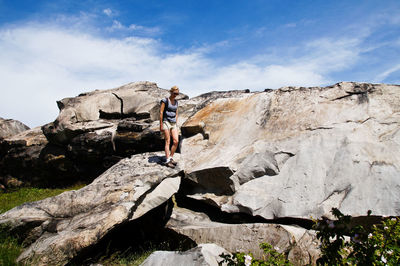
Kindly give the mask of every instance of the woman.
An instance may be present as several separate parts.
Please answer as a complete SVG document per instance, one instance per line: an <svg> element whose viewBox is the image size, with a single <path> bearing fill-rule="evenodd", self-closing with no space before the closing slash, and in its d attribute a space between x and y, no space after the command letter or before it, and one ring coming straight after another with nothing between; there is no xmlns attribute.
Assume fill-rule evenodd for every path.
<svg viewBox="0 0 400 266"><path fill-rule="evenodd" d="M173 156L177 148L178 144L178 131L177 127L178 113L178 102L175 98L179 95L179 89L176 85L170 89L170 96L167 98L161 100L160 117L160 131L164 133L165 141L165 146L166 166L173 168L178 164L173 160ZM172 135L173 144L170 150L170 141Z"/></svg>

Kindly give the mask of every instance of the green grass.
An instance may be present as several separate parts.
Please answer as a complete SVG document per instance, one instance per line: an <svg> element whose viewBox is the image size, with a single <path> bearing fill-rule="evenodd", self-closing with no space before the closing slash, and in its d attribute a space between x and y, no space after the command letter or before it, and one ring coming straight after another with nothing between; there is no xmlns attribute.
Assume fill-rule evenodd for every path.
<svg viewBox="0 0 400 266"><path fill-rule="evenodd" d="M7 231L2 230L2 228L0 228L0 265L8 266L11 265L18 265L15 261L19 255L22 251L22 247L21 246L17 241L17 239L9 235Z"/></svg>
<svg viewBox="0 0 400 266"><path fill-rule="evenodd" d="M57 195L65 191L78 189L84 186L80 184L74 186L62 189L54 189L32 188L22 188L11 191L10 192L0 193L0 214L9 210L26 202L36 201Z"/></svg>
<svg viewBox="0 0 400 266"><path fill-rule="evenodd" d="M22 188L11 191L10 192L0 193L0 214L9 210L26 202L38 201L39 200L57 195L65 191L79 189L85 185L80 184L74 186L63 189L53 189L31 188ZM9 232L0 226L0 265L4 266L19 265L15 262L18 257L22 251L22 246L18 242L16 237L9 234Z"/></svg>

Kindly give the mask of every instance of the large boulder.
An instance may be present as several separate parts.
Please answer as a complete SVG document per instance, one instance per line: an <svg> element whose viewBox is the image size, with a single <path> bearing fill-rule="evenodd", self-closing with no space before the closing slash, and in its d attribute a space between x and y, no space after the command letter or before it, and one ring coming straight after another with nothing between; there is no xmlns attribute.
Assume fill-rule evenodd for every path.
<svg viewBox="0 0 400 266"><path fill-rule="evenodd" d="M11 119L4 119L0 117L0 139L7 138L29 129L29 127L19 121Z"/></svg>
<svg viewBox="0 0 400 266"><path fill-rule="evenodd" d="M100 176L89 185L79 190L65 192L57 196L34 202L24 204L8 211L0 216L0 223L9 227L11 231L18 231L27 247L19 257L18 260L24 263L34 263L38 265L64 265L87 248L96 244L108 233L122 224L137 219L168 200L179 189L180 181L179 168L172 169L161 165L162 155L154 153L145 153L122 160Z"/></svg>
<svg viewBox="0 0 400 266"><path fill-rule="evenodd" d="M181 130L202 129L185 139L182 145L182 156L187 179L191 186L186 192L189 197L208 202L227 212L243 212L268 219L291 217L307 219L329 216L332 207L338 208L343 212L354 216L365 215L369 209L375 215L399 215L400 189L400 130L400 86L395 85L354 83L344 82L328 87L298 88L290 87L272 91L250 94L243 98L218 99L199 111L185 122ZM222 179L225 187L219 186Z"/></svg>

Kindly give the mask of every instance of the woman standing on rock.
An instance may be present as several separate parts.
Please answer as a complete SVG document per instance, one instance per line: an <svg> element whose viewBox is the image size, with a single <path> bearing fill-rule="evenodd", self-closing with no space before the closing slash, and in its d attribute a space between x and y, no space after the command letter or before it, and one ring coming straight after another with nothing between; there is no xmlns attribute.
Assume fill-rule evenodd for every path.
<svg viewBox="0 0 400 266"><path fill-rule="evenodd" d="M161 100L160 117L160 131L164 133L165 141L165 146L166 166L173 168L178 164L172 158L177 148L178 144L178 132L177 128L178 112L178 102L175 98L179 95L179 89L177 86L173 86L170 90L170 96L167 98ZM173 144L170 150L170 141L172 135Z"/></svg>

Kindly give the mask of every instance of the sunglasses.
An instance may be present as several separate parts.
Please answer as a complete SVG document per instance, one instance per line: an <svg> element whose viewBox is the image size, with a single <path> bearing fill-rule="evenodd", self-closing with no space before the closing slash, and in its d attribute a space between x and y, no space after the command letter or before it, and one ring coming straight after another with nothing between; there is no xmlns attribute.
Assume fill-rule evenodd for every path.
<svg viewBox="0 0 400 266"><path fill-rule="evenodd" d="M172 93L175 95L179 95L179 93Z"/></svg>

